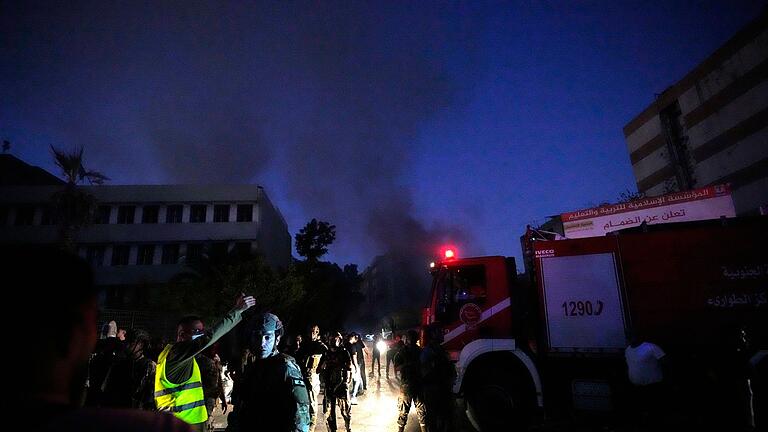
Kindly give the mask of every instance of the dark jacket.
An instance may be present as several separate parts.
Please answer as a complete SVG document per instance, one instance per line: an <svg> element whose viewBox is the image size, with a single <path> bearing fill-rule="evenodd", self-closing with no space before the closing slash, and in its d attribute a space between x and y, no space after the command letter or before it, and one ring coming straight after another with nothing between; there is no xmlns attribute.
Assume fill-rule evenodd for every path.
<svg viewBox="0 0 768 432"><path fill-rule="evenodd" d="M418 346L404 345L395 355L394 360L395 370L400 374L401 386L404 390L413 391L419 391L421 386L421 379L420 360L421 350Z"/></svg>
<svg viewBox="0 0 768 432"><path fill-rule="evenodd" d="M338 398L346 398L352 365L352 358L348 350L343 347L340 347L334 350L329 350L322 358L320 362L321 376L325 387L326 395Z"/></svg>

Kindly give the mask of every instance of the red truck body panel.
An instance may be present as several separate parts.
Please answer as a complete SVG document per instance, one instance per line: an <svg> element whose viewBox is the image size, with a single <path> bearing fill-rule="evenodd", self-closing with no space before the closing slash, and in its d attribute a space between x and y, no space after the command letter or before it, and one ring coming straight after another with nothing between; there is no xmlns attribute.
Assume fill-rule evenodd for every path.
<svg viewBox="0 0 768 432"><path fill-rule="evenodd" d="M668 345L703 345L730 337L738 326L745 325L764 332L768 329L768 254L765 249L768 244L768 228L763 224L758 226L714 227L691 227L644 234L636 233L618 236L622 266L633 328L639 334Z"/></svg>
<svg viewBox="0 0 768 432"><path fill-rule="evenodd" d="M738 326L747 325L754 329L768 329L768 226L767 217L746 220L712 221L654 226L649 230L633 229L601 237L564 240L540 240L533 243L538 302L520 298L520 294L535 288L514 286L507 261L499 256L453 259L437 263L438 268L449 269L477 266L485 267L486 298L458 303L442 324L446 332L445 348L457 352L476 339L531 337L527 342L532 343L532 328L543 330L544 340L537 342L541 349L552 351L617 352L626 341L617 339L617 331L623 333L623 327L631 328L640 336L667 346L705 345L729 336ZM616 267L602 266L598 272L615 273L617 296L612 305L621 308L619 321L616 317L610 322L612 337L610 347L590 346L572 346L565 350L552 348L553 331L567 331L568 323L553 327L548 318L560 304L550 305L549 313L545 308L548 294L543 271L551 257L611 257ZM561 280L559 287L574 299L585 299L591 288L577 277L572 284ZM435 321L439 305L434 283L432 298L423 318L424 325ZM597 304L590 304L588 310L597 309ZM589 318L576 317L572 323ZM516 314L527 315L524 321ZM566 270L562 277L570 277ZM527 320L526 328L519 328Z"/></svg>
<svg viewBox="0 0 768 432"><path fill-rule="evenodd" d="M608 252L615 254L620 288L626 308L625 315L626 324L638 335L666 346L691 346L711 344L731 336L739 326L745 325L758 331L768 329L768 254L765 250L768 243L768 226L763 220L725 226L713 222L664 227L650 232L630 232L596 238L535 242L537 280L542 300L547 294L542 282L542 261L545 256L574 256ZM573 290L578 291L581 287L574 283ZM546 319L546 312L542 309L541 314Z"/></svg>

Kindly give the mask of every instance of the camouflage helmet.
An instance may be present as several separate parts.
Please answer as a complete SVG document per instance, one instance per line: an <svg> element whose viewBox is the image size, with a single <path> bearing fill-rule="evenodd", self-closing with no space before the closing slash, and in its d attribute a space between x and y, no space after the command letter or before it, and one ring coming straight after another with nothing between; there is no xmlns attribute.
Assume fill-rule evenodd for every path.
<svg viewBox="0 0 768 432"><path fill-rule="evenodd" d="M282 336L283 332L283 324L277 316L271 313L263 313L253 316L251 330L252 334L263 335L269 333L274 333L276 338Z"/></svg>

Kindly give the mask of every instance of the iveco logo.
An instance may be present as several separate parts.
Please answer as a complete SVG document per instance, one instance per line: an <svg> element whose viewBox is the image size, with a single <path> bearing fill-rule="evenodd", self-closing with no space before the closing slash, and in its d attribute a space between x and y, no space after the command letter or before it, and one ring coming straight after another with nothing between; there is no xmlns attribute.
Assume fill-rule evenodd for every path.
<svg viewBox="0 0 768 432"><path fill-rule="evenodd" d="M537 250L535 253L536 257L543 257L554 256L555 252L554 249L549 249L545 250Z"/></svg>

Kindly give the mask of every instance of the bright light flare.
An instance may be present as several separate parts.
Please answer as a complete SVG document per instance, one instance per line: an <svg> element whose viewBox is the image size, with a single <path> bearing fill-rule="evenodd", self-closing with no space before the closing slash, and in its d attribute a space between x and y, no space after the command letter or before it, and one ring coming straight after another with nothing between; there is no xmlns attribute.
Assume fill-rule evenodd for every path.
<svg viewBox="0 0 768 432"><path fill-rule="evenodd" d="M430 262L429 267L431 268L435 268L435 262Z"/></svg>
<svg viewBox="0 0 768 432"><path fill-rule="evenodd" d="M445 260L453 260L458 258L459 254L457 249L454 244L445 244L440 247L438 256Z"/></svg>
<svg viewBox="0 0 768 432"><path fill-rule="evenodd" d="M382 340L381 340L376 343L376 346L379 352L382 353L386 352L388 347L386 343Z"/></svg>

